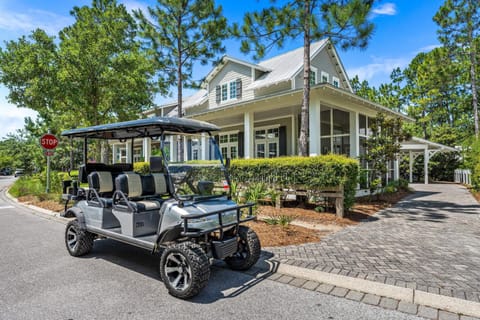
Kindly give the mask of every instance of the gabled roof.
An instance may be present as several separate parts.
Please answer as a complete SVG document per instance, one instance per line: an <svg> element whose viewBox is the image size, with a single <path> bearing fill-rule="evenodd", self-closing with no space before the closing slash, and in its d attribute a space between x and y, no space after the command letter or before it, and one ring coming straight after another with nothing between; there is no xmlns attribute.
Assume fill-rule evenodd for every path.
<svg viewBox="0 0 480 320"><path fill-rule="evenodd" d="M220 61L207 75L202 85L203 86L214 78L223 67L225 65L229 62L231 62L249 67L263 72L267 72L271 71L271 70L262 66L255 64L239 59L226 55L224 55L220 60Z"/></svg>
<svg viewBox="0 0 480 320"><path fill-rule="evenodd" d="M245 89L255 89L276 84L285 81L287 81L294 77L303 67L303 53L304 49L303 46L296 49L274 57L270 59L260 62L259 65L272 71L263 75ZM317 55L325 46L329 41L325 39L311 44L310 51L310 56L313 57Z"/></svg>
<svg viewBox="0 0 480 320"><path fill-rule="evenodd" d="M438 143L417 137L411 137L411 139L407 141L403 141L401 144L401 151L409 151L416 152L421 151L422 153L424 149L433 150L443 152L458 152L458 150L454 148Z"/></svg>

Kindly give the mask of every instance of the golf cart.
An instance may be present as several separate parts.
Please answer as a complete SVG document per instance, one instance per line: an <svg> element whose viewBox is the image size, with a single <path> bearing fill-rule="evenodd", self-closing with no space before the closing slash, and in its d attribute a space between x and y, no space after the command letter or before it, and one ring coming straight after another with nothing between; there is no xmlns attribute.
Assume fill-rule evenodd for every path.
<svg viewBox="0 0 480 320"><path fill-rule="evenodd" d="M160 253L160 276L171 295L184 299L197 295L209 280L211 259L221 259L233 270L247 270L256 263L260 254L260 242L255 232L241 223L254 219L252 212L253 204L239 205L231 200L229 174L212 132L220 129L209 123L182 118L157 117L63 131L62 136L83 139L83 164L79 169L78 181L65 182L63 186L63 198L66 202L63 216L73 218L66 226L65 241L68 252L73 256L81 256L90 252L96 239L108 238L149 250L153 253ZM130 154L133 159L135 138L147 138L160 145L160 156L150 158L150 174L141 174L134 172L132 163L120 163L108 164L87 162L88 142L94 138L130 144ZM182 159L177 159L182 143L186 154ZM198 158L199 154L211 160L186 160Z"/></svg>

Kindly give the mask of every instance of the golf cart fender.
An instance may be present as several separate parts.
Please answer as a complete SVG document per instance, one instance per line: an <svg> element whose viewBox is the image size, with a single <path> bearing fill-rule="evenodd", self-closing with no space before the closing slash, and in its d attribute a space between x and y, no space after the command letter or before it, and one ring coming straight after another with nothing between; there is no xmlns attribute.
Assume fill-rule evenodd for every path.
<svg viewBox="0 0 480 320"><path fill-rule="evenodd" d="M182 231L183 231L183 227L179 225L168 228L168 229L165 230L158 236L157 241L157 245L159 245L163 243L173 241L179 238Z"/></svg>
<svg viewBox="0 0 480 320"><path fill-rule="evenodd" d="M73 208L70 208L65 212L64 217L69 218L75 218L78 220L79 226L82 230L86 230L86 226L84 214L81 210L82 209L75 207L71 207Z"/></svg>

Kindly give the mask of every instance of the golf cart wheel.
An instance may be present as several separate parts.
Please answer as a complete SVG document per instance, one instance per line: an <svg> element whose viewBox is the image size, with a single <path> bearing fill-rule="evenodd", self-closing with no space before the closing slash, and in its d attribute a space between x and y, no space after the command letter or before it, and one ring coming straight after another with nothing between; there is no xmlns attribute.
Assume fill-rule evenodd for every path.
<svg viewBox="0 0 480 320"><path fill-rule="evenodd" d="M238 235L238 250L233 256L225 258L225 261L230 268L234 270L246 270L253 266L258 260L260 255L261 248L260 241L257 235L253 230L248 227L244 226L239 226Z"/></svg>
<svg viewBox="0 0 480 320"><path fill-rule="evenodd" d="M162 255L160 263L160 271L161 277L166 287L171 295L183 299L187 299L196 295L205 287L208 282L210 274L210 266L208 257L199 245L188 241L181 243L176 243L166 248Z"/></svg>
<svg viewBox="0 0 480 320"><path fill-rule="evenodd" d="M77 219L74 219L69 222L66 227L65 236L65 243L69 254L76 257L84 255L90 252L93 247L93 244L95 235L85 230L82 230Z"/></svg>

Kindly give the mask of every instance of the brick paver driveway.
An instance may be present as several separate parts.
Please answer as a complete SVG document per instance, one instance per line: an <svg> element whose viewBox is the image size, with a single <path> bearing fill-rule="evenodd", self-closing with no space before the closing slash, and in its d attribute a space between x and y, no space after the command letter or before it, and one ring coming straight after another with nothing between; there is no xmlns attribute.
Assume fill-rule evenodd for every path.
<svg viewBox="0 0 480 320"><path fill-rule="evenodd" d="M411 185L416 191L395 206L377 215L377 220L350 227L331 235L319 243L264 249L273 253L276 259L283 263L391 284L479 302L480 286L480 207L464 187L453 184L439 184L423 185Z"/></svg>

